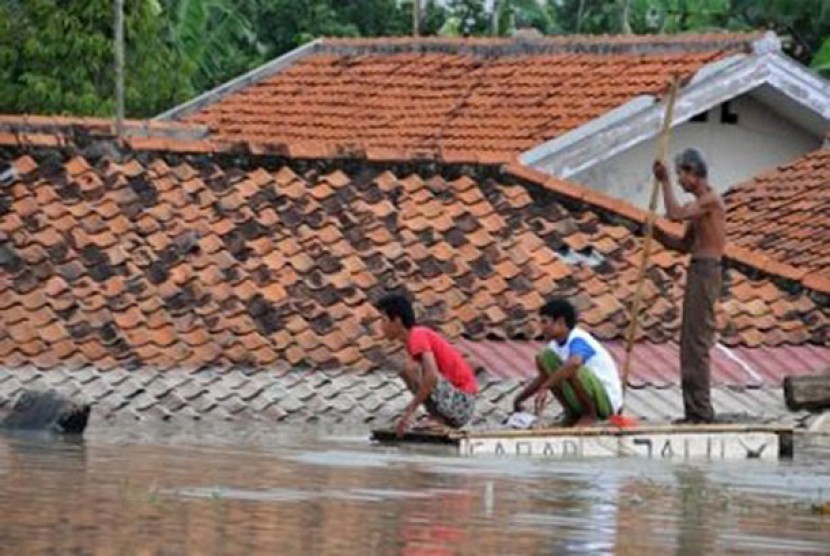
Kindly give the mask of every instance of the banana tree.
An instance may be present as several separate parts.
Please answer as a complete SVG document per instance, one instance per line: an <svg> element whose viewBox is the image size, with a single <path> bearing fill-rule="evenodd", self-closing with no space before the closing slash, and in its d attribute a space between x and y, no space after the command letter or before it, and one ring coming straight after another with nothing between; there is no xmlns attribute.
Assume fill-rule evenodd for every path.
<svg viewBox="0 0 830 556"><path fill-rule="evenodd" d="M263 58L264 48L259 42L248 14L254 13L257 6L246 0L161 0L161 8L168 18L170 38L183 64L191 66L195 71L194 86L200 90L221 82L245 68L255 65Z"/></svg>
<svg viewBox="0 0 830 556"><path fill-rule="evenodd" d="M544 1L540 0L495 0L493 8L493 16L496 23L494 31L500 35L509 35L519 28L528 27L534 28L545 34L553 32L553 19L548 7Z"/></svg>
<svg viewBox="0 0 830 556"><path fill-rule="evenodd" d="M811 64L812 68L826 77L830 77L830 38L827 38L819 50L813 58Z"/></svg>

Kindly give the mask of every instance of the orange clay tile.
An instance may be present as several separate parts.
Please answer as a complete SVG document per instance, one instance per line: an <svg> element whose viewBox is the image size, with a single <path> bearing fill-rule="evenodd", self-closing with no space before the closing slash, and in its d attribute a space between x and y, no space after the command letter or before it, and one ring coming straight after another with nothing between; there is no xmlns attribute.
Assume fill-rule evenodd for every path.
<svg viewBox="0 0 830 556"><path fill-rule="evenodd" d="M372 368L366 352L377 347L377 312L371 305L383 291L399 287L413 294L418 308L452 338L508 337L528 324L512 315L535 315L548 296L567 295L578 301L587 327L605 339L623 338L641 247L641 238L622 226L607 224L603 216L612 206L595 195L582 195L583 201L562 204L555 195L544 208L525 205L528 186L549 187L549 178L533 173L490 169L486 185L472 178L455 179L411 163L404 174L365 163L346 169L304 173L303 193L323 183L333 189L383 182L367 196L356 186L333 206L313 214L306 199L280 198L273 212L278 219L286 209L300 216L295 229L279 224L262 235L223 240L223 233L235 233L239 226L231 217L218 218L212 208L177 204L162 196L142 213L154 223L153 230L142 230L143 219L128 218L117 191L106 189L71 221L74 247L65 251L59 264L52 261L51 247L62 243L61 213L44 211L39 232L27 235L18 213L0 215L0 230L19 238L19 246L9 242L21 268L0 267L1 317L9 338L0 342L0 363L9 364L37 357L41 365L71 357L74 363L109 367L121 364L125 356L114 348L121 341L148 364L163 367L212 365L224 361L304 361ZM829 311L820 301L825 283L813 273L800 274L774 265L748 247L730 251L728 296L720 304L717 322L729 327L728 345L777 345L783 342L826 343ZM658 244L647 278L642 337L664 341L676 332L687 258ZM183 163L167 171L164 157L154 154L121 166L151 182L163 175L170 192L186 190L201 167ZM220 173L241 176L220 198L233 198L238 215L255 215L253 182L269 183L270 174L257 167L243 169L225 161ZM562 247L592 249L602 264L594 268L562 254ZM97 260L95 230L107 219L106 258ZM296 170L284 165L272 175L299 183ZM93 327L94 334L75 338L72 333L81 322ZM55 188L37 166L31 169L41 187ZM88 162L89 170L106 182L108 169ZM323 312L333 320L328 326L319 324ZM32 194L18 186L20 200ZM619 214L613 221L631 222ZM190 245L186 232L196 232ZM187 221L177 214L188 209Z"/></svg>
<svg viewBox="0 0 830 556"><path fill-rule="evenodd" d="M471 50L471 39L444 39L440 50L424 51L430 45L414 40L396 42L393 50L385 49L391 39L370 39L357 46L332 39L323 40L323 52L304 56L285 69L206 105L185 120L207 125L214 131L215 144L222 141L264 143L284 148L293 157L365 156L380 161L415 159L492 164L511 161L520 153L548 139L552 139L642 94L660 94L671 74L689 78L703 65L748 49L758 35L702 36L694 44L683 38L646 37L636 45L606 45L616 40L605 37L581 39L581 43L557 43L557 38L546 38L532 45L508 39L486 44L487 52Z"/></svg>
<svg viewBox="0 0 830 556"><path fill-rule="evenodd" d="M811 153L759 176L748 182L732 188L724 197L727 207L728 236L737 245L765 253L773 260L826 278L830 277L830 218L826 217L830 210L830 202L826 194L830 179L830 149L825 148ZM819 288L828 291L827 284L815 283Z"/></svg>

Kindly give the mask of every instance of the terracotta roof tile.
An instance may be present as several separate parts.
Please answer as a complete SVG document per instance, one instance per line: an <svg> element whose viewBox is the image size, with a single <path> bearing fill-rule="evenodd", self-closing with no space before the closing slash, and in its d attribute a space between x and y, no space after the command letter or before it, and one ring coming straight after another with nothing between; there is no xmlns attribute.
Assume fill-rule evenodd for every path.
<svg viewBox="0 0 830 556"><path fill-rule="evenodd" d="M508 338L525 332L547 295L575 295L587 326L605 339L621 338L626 324L625 306L632 291L640 249L639 238L617 223L619 218L606 203L573 205L574 191L557 183L543 208L528 202L527 181L550 188L550 178L511 167L484 182L471 178L450 180L434 173L400 175L368 164L351 169L299 174L287 166L272 173L195 162L169 167L161 156L146 156L110 169L68 158L74 169L101 177L115 170L161 190L184 189L200 175L216 188L218 176L241 176L222 185L221 200L232 199L225 209L237 214L259 214L267 206L281 220L286 213L295 212L296 223L256 231L228 216L218 218L212 205L184 205L178 209L161 195L134 209L123 203L123 191L105 188L100 198L75 200L71 245L57 262L46 244L62 243L63 214L43 212L43 226L28 244L0 240L0 284L6 304L1 318L15 349L0 338L0 361L9 364L61 365L68 359L110 369L132 358L163 368L237 363L263 365L280 359L296 364L378 366L377 314L370 303L392 286L415 292L420 314L451 336ZM828 309L804 287L822 293L826 283L813 277L767 279L768 260L757 267L731 267L725 295L718 312L725 340L735 345L827 342ZM642 336L667 341L677 336L685 257L658 247L646 287L648 307ZM336 212L309 210L309 197L261 196L249 186L258 182L263 191L273 187L269 175L311 192L322 184L338 197ZM25 233L19 212L0 215L0 226L8 235ZM31 169L39 188L57 189L49 172ZM737 261L745 266L757 254L744 248ZM99 207L106 207L106 230L93 233L104 221ZM579 259L581 251L593 252L596 259ZM188 212L187 225L178 212Z"/></svg>
<svg viewBox="0 0 830 556"><path fill-rule="evenodd" d="M554 37L530 43L509 40L481 45L465 40L442 39L439 43L405 40L395 43L379 39L358 44L327 40L318 50L281 71L217 99L184 116L185 121L208 125L216 142L247 143L252 151L267 149L268 145L293 158L349 156L381 161L417 159L492 164L514 160L519 153L568 131L642 94L659 94L672 74L688 79L703 65L738 52L747 52L758 35L704 36L691 40L686 37L646 37L633 43L618 37L586 38L564 41Z"/></svg>
<svg viewBox="0 0 830 556"><path fill-rule="evenodd" d="M809 154L731 189L725 196L728 212L728 235L737 245L755 250L769 257L768 266L784 262L781 267L770 268L779 275L787 271L786 264L806 274L813 273L818 277L830 278L830 218L830 197L826 194L830 183L830 149L823 149ZM822 289L828 285L810 280Z"/></svg>

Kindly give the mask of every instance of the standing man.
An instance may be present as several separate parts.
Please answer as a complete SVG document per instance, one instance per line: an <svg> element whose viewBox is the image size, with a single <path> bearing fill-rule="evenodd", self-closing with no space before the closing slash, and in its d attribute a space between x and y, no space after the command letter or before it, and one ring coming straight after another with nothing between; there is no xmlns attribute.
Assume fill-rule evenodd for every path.
<svg viewBox="0 0 830 556"><path fill-rule="evenodd" d="M655 161L653 169L655 177L661 184L667 217L672 221L687 222L684 243L692 254L684 295L681 332L680 360L685 416L677 423L711 423L714 419L714 412L710 398L710 350L714 344L715 324L715 306L721 286L721 261L725 248L725 208L722 200L709 184L706 161L698 150L690 148L676 156L675 163L678 182L684 191L694 196L695 200L684 205L679 204L674 194L665 165L662 161Z"/></svg>

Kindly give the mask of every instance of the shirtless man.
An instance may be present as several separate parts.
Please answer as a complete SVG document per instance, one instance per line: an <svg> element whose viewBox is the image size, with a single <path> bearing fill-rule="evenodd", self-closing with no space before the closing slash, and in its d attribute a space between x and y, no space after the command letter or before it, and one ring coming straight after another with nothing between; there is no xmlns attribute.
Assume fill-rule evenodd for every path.
<svg viewBox="0 0 830 556"><path fill-rule="evenodd" d="M684 295L681 330L680 361L685 416L677 423L711 423L714 419L714 412L710 398L710 350L714 344L715 324L715 305L721 286L721 261L725 248L725 208L722 200L709 184L707 164L697 149L687 149L674 158L678 180L683 190L696 198L692 202L682 205L677 201L663 161L655 161L653 168L654 175L661 185L667 216L671 221L688 222L683 244L690 250L692 256Z"/></svg>

